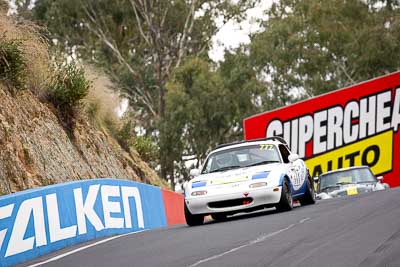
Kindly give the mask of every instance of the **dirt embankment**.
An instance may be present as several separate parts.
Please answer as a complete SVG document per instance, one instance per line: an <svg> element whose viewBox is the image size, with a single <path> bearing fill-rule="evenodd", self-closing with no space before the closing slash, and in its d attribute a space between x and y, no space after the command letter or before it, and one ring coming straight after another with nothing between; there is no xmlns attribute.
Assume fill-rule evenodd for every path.
<svg viewBox="0 0 400 267"><path fill-rule="evenodd" d="M82 116L77 120L72 136L66 132L55 113L54 108L43 100L42 87L46 80L48 60L47 48L40 44L39 37L30 31L32 27L20 24L2 14L0 9L0 38L17 40L21 41L27 62L27 90L15 90L0 80L0 195L6 194L30 188L69 181L82 179L108 177L129 179L161 186L166 185L147 164L143 162L135 151L128 153L120 147L116 141L105 131L96 127Z"/></svg>

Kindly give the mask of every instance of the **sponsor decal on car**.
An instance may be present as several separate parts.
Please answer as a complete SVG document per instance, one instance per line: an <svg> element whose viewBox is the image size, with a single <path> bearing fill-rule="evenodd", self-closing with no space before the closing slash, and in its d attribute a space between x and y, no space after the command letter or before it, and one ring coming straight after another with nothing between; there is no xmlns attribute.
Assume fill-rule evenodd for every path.
<svg viewBox="0 0 400 267"><path fill-rule="evenodd" d="M351 187L346 189L347 195L356 195L358 194L358 190L357 187Z"/></svg>
<svg viewBox="0 0 400 267"><path fill-rule="evenodd" d="M240 182L249 180L249 177L247 176L237 176L239 177L223 178L219 178L213 179L209 182L214 185L225 184Z"/></svg>

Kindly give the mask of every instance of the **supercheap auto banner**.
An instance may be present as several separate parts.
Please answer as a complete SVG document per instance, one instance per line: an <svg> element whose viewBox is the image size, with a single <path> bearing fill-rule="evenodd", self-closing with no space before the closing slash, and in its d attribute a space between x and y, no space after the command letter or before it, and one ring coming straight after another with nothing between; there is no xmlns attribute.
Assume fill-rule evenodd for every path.
<svg viewBox="0 0 400 267"><path fill-rule="evenodd" d="M245 139L249 140L273 136L280 136L284 138L293 152L299 154L305 161L310 170L310 174L315 177L326 171L353 166L366 165L370 166L375 175L384 175L384 181L393 187L400 185L400 71L392 74L358 84L275 110L250 117L244 120Z"/></svg>

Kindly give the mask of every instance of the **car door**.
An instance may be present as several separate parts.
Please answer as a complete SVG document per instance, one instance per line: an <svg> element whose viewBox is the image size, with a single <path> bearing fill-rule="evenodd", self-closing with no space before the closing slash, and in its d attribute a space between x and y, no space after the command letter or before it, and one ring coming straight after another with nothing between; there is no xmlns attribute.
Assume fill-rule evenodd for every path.
<svg viewBox="0 0 400 267"><path fill-rule="evenodd" d="M305 164L303 160L299 159L293 162L289 162L289 155L291 154L287 147L284 145L279 145L279 149L282 157L282 159L286 166L289 177L293 186L294 192L295 190L294 194L298 193L299 191L302 187L307 177L307 169Z"/></svg>

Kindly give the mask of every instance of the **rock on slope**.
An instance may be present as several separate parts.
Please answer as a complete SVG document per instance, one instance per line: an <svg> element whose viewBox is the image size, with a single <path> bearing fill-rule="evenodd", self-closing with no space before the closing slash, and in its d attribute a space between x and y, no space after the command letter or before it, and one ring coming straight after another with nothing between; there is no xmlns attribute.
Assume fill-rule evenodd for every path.
<svg viewBox="0 0 400 267"><path fill-rule="evenodd" d="M159 185L163 184L156 173L134 153L127 154L111 137L82 120L78 122L74 132L74 138L71 140L56 117L46 105L42 103L28 90L21 92L14 96L0 83L0 194L6 194L34 187L75 180L102 177L124 178Z"/></svg>

